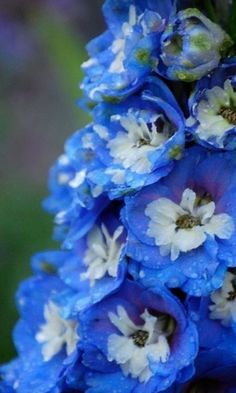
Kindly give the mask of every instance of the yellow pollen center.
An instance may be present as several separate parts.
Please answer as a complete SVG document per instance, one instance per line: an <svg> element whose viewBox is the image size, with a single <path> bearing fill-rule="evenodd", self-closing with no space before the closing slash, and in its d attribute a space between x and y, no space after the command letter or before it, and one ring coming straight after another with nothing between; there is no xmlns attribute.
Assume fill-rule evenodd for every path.
<svg viewBox="0 0 236 393"><path fill-rule="evenodd" d="M190 214L186 214L181 216L177 219L176 224L178 229L191 229L195 227L196 226L200 226L201 224L201 222L199 218L191 216Z"/></svg>

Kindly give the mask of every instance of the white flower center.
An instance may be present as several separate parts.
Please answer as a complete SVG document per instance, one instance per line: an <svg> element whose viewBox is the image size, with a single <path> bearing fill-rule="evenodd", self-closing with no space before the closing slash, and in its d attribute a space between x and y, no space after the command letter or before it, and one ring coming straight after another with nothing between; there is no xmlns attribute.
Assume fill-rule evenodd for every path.
<svg viewBox="0 0 236 393"><path fill-rule="evenodd" d="M126 311L122 306L117 306L117 315L113 313L109 313L109 318L112 323L123 335L115 334L110 335L108 341L108 357L109 361L116 361L120 366L125 376L131 375L134 378L138 378L140 382L146 382L152 377L153 373L149 367L149 361L166 363L170 355L170 348L166 337L173 333L173 327L169 330L165 332L164 329L166 322L162 317L154 317L146 310L141 316L144 322L141 326L135 325L128 315Z"/></svg>
<svg viewBox="0 0 236 393"><path fill-rule="evenodd" d="M196 132L200 139L207 141L210 138L215 138L220 147L224 147L223 143L224 141L225 134L234 127L236 126L236 93L233 88L230 80L226 80L224 84L224 88L216 86L206 91L207 99L203 99L198 105L197 119L199 123L198 127ZM187 121L190 126L194 123L194 119L191 118Z"/></svg>
<svg viewBox="0 0 236 393"><path fill-rule="evenodd" d="M195 192L190 189L186 189L183 193L181 201L179 205L166 198L160 198L150 203L146 208L145 213L150 219L147 232L148 236L154 237L156 245L160 247L160 252L163 257L171 253L171 261L176 260L181 252L187 252L197 248L203 244L208 236L217 237L221 239L229 239L233 233L234 225L232 218L227 214L214 214L215 210L215 202L204 203L200 205L197 203L198 199Z"/></svg>
<svg viewBox="0 0 236 393"><path fill-rule="evenodd" d="M49 361L57 354L61 351L65 345L66 352L68 356L76 349L76 344L79 338L76 332L78 324L76 321L63 319L60 315L60 311L58 307L51 301L45 305L44 312L44 316L46 323L40 327L40 329L35 338L42 346L42 354L45 362Z"/></svg>
<svg viewBox="0 0 236 393"><path fill-rule="evenodd" d="M118 240L123 231L123 227L119 226L115 231L111 237L105 225L103 223L100 228L96 225L89 233L87 239L87 243L88 247L85 253L84 262L88 268L86 272L81 274L80 277L81 280L90 280L90 285L93 286L97 280L101 279L107 274L112 277L116 277L117 275L119 262L123 244Z"/></svg>
<svg viewBox="0 0 236 393"><path fill-rule="evenodd" d="M122 165L125 169L129 168L133 171L139 174L147 173L151 172L152 164L148 157L148 155L160 148L169 138L172 132L170 123L166 121L163 115L155 115L150 119L150 123L148 125L142 117L142 113L136 113L129 112L127 116L114 116L112 120L119 120L121 125L125 131L119 131L116 137L108 142L107 146L110 151L110 155L114 158L114 163Z"/></svg>
<svg viewBox="0 0 236 393"><path fill-rule="evenodd" d="M211 294L211 300L213 304L209 306L210 312L211 310L210 317L212 319L221 320L221 323L225 326L230 326L232 321L236 322L236 276L230 272L226 272L225 279L222 287L218 290Z"/></svg>

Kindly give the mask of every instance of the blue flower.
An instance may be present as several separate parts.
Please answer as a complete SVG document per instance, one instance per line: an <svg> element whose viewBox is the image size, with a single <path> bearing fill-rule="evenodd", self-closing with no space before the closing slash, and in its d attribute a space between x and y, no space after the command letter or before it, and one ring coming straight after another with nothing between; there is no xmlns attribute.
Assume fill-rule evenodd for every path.
<svg viewBox="0 0 236 393"><path fill-rule="evenodd" d="M19 311L21 318L16 326L14 333L14 340L18 354L18 359L14 362L6 367L4 374L5 378L8 383L12 382L12 386L16 388L18 393L32 393L32 391L39 393L47 393L55 390L60 378L60 374L64 366L64 363L72 353L76 355L79 338L77 331L78 322L76 319L72 320L66 320L62 318L59 308L54 300L60 291L64 290L65 286L54 273L31 278L22 283L17 295L17 302Z"/></svg>
<svg viewBox="0 0 236 393"><path fill-rule="evenodd" d="M0 393L178 393L236 393L236 211L235 207L236 173L236 58L228 59L220 63L232 44L230 37L196 8L187 8L191 0L106 0L103 8L108 30L88 44L89 60L82 65L86 73L82 86L85 93L83 103L90 111L91 123L81 130L76 131L66 142L64 151L50 171L49 182L50 195L44 202L44 207L55 216L55 238L61 242L61 249L37 253L32 259L33 276L22 283L17 294L17 305L20 317L13 334L17 355L14 361L0 367ZM189 91L194 87L185 83L198 80L190 98ZM206 12L206 3L200 9Z"/></svg>
<svg viewBox="0 0 236 393"><path fill-rule="evenodd" d="M59 157L55 164L50 171L49 182L49 187L51 194L44 202L44 208L51 213L55 215L55 222L56 226L55 237L59 240L64 240L64 245L69 248L73 246L73 241L83 236L91 228L100 212L108 205L108 199L100 186L92 187L87 177L87 172L96 166L96 161L92 147L92 142L93 130L91 126L87 126L85 129L78 131L66 142L65 149L65 154Z"/></svg>
<svg viewBox="0 0 236 393"><path fill-rule="evenodd" d="M219 321L223 325L221 326L230 327L236 332L236 277L235 270L231 268L231 270L227 271L225 275L223 284L221 288L211 294L210 298L211 300L211 305L209 306L210 314L211 319Z"/></svg>
<svg viewBox="0 0 236 393"><path fill-rule="evenodd" d="M158 280L170 287L181 287L186 292L198 296L205 294L221 286L227 266L236 266L236 212L234 207L236 179L236 155L232 153L209 153L205 150L197 147L188 149L184 159L177 163L174 170L166 177L154 185L145 188L134 196L126 198L126 205L123 211L123 219L128 231L127 253L134 261L130 265L130 270L134 277L148 286L158 286Z"/></svg>
<svg viewBox="0 0 236 393"><path fill-rule="evenodd" d="M208 393L236 393L236 379L235 370L236 364L235 337L235 323L232 319L234 313L236 294L235 279L236 277L234 269L226 273L222 288L214 292L208 297L203 297L199 298L193 297L188 297L185 304L188 314L197 326L199 337L199 353L196 359L195 364L196 372L192 379L183 385L177 383L165 393L184 393L201 392L204 386Z"/></svg>
<svg viewBox="0 0 236 393"><path fill-rule="evenodd" d="M92 101L111 100L120 100L134 92L143 82L145 78L152 70L156 68L158 61L158 51L160 39L160 35L163 30L168 19L175 10L174 0L157 1L137 0L107 0L103 8L106 21L108 26L108 30L100 36L91 41L87 48L90 58L87 62L82 65L86 75L81 87Z"/></svg>
<svg viewBox="0 0 236 393"><path fill-rule="evenodd" d="M86 381L90 387L89 393L107 393L113 391L115 385L117 390L128 393L154 393L164 390L176 380L184 382L193 375L193 362L198 352L198 339L195 326L187 317L184 309L178 299L165 289L147 290L138 284L127 280L118 292L92 307L81 316L81 335L84 345L83 364L92 370L87 373Z"/></svg>
<svg viewBox="0 0 236 393"><path fill-rule="evenodd" d="M172 80L179 80L187 82L191 82L199 79L218 66L221 58L227 51L232 44L230 37L224 32L220 26L212 22L197 9L193 8L189 8L179 12L169 23L161 39L161 50L160 61L158 67L160 74Z"/></svg>
<svg viewBox="0 0 236 393"><path fill-rule="evenodd" d="M196 325L199 335L199 344L200 350L199 354L198 367L204 371L215 368L218 368L222 366L229 366L236 363L235 334L235 326L229 324L226 315L230 313L227 308L233 309L235 305L234 301L229 298L225 299L223 294L219 290L208 297L197 298L195 297L189 297L186 302L189 315ZM222 302L221 306L215 303L216 293L219 300L220 294L222 298ZM224 303L225 309L225 314L224 315L222 304ZM228 294L232 297L232 292Z"/></svg>
<svg viewBox="0 0 236 393"><path fill-rule="evenodd" d="M100 160L93 171L88 174L89 179L95 184L100 185L109 192L111 198L123 195L149 184L156 182L173 168L175 159L180 159L185 140L184 133L185 123L183 115L174 97L166 85L156 77L148 79L142 91L137 95L132 96L128 100L116 105L107 104L103 103L97 106L94 113L94 130L95 134L93 142L98 160Z"/></svg>
<svg viewBox="0 0 236 393"><path fill-rule="evenodd" d="M235 91L236 81L236 58L232 58L224 63L211 74L207 76L198 82L189 102L190 117L187 124L190 132L191 132L199 143L209 148L213 148L229 150L235 149L236 145L236 95Z"/></svg>
<svg viewBox="0 0 236 393"><path fill-rule="evenodd" d="M64 310L63 314L66 318L73 316L99 301L119 288L122 283L126 274L127 264L125 256L125 248L126 234L124 229L119 220L119 210L113 204L110 208L106 209L86 236L77 241L72 251L68 255L64 264L59 270L59 277L63 280L70 290L65 293L64 292L56 299Z"/></svg>

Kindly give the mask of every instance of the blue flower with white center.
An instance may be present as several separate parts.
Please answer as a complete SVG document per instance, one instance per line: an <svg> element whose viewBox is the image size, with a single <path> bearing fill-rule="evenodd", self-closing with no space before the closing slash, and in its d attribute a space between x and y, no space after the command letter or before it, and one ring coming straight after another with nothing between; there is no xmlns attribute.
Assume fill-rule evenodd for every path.
<svg viewBox="0 0 236 393"><path fill-rule="evenodd" d="M120 100L132 93L141 86L146 76L150 74L152 70L156 68L158 61L158 54L159 50L160 36L163 31L167 21L171 14L175 12L175 0L160 1L126 0L107 0L104 5L103 9L106 21L108 26L108 30L100 36L91 41L87 48L90 59L83 64L82 67L86 74L85 78L81 86L91 101L111 100Z"/></svg>
<svg viewBox="0 0 236 393"><path fill-rule="evenodd" d="M232 44L230 37L224 32L220 26L212 22L203 14L198 9L190 8L179 12L168 24L165 31L162 35L161 41L160 60L158 70L160 74L172 80L180 80L186 82L191 82L199 79L217 67L221 59Z"/></svg>
<svg viewBox="0 0 236 393"><path fill-rule="evenodd" d="M198 296L207 294L222 285L227 266L236 266L236 214L234 206L234 200L236 181L236 155L232 153L209 153L205 150L197 147L186 150L185 158L177 163L174 170L166 177L155 184L147 187L132 197L126 197L126 205L123 211L123 220L128 232L127 246L126 253L134 260L130 267L130 271L136 279L141 280L146 286L157 287L159 281L171 287L181 287L185 292Z"/></svg>
<svg viewBox="0 0 236 393"><path fill-rule="evenodd" d="M205 202L202 206L197 206L197 196L195 192L188 188L186 188L183 193L179 205L167 198L160 198L148 204L144 214L150 219L147 232L148 236L155 238L156 245L160 247L160 254L164 256L170 254L170 258L173 262L178 258L181 252L188 252L199 247L207 240L207 236L216 236L221 239L228 239L232 235L233 229L233 223L231 217L226 214L215 214L215 202Z"/></svg>
<svg viewBox="0 0 236 393"><path fill-rule="evenodd" d="M212 313L212 306L214 303L211 298L212 295L208 297L189 297L186 301L186 306L188 314L196 325L199 336L199 345L200 349L197 361L197 368L204 371L213 369L214 368L227 367L236 363L235 335L235 331L232 325L224 325L220 319L215 319L215 317Z"/></svg>
<svg viewBox="0 0 236 393"><path fill-rule="evenodd" d="M210 311L210 319L217 320L222 323L223 326L236 328L236 275L233 269L232 272L226 272L223 284L221 288L211 294L210 298L212 303L209 307Z"/></svg>
<svg viewBox="0 0 236 393"><path fill-rule="evenodd" d="M229 150L234 150L236 146L236 94L235 90L236 86L236 58L232 58L224 63L211 74L198 82L189 102L190 117L187 122L188 129L199 143L209 148L213 148Z"/></svg>
<svg viewBox="0 0 236 393"><path fill-rule="evenodd" d="M77 323L72 320L64 320L60 314L60 310L54 302L50 301L44 306L44 313L45 323L41 325L39 330L35 337L38 343L42 344L42 353L44 361L50 361L53 357L59 353L64 346L66 351L67 356L74 352L78 338L76 333L76 329Z"/></svg>
<svg viewBox="0 0 236 393"><path fill-rule="evenodd" d="M46 210L55 215L55 220L56 228L55 235L58 240L64 240L65 247L72 247L74 241L82 236L91 228L100 212L106 207L109 201L100 186L92 186L89 181L87 173L96 166L96 158L93 150L92 136L93 138L93 130L90 125L84 129L76 132L66 143L65 148L65 154L59 157L55 164L50 171L49 182L50 195L44 202L44 206Z"/></svg>
<svg viewBox="0 0 236 393"><path fill-rule="evenodd" d="M217 16L218 1L200 2L196 0L106 0L103 9L108 28L106 32L88 45L90 59L83 65L86 74L82 85L85 95L82 102L90 111L92 123L72 135L65 145L64 154L59 157L51 171L49 181L50 195L43 205L55 216L57 240L62 241L62 249L37 253L32 260L33 277L23 282L16 297L20 318L14 331L17 359L0 368L0 392L9 393L207 393L236 393L236 211L235 207L236 173L235 129L236 125L236 99L235 92L236 58L220 61L229 51L232 41L222 28L209 20L205 15ZM235 35L233 24L236 9L233 5L228 31ZM204 14L193 8L196 3ZM197 80L195 85L185 83Z"/></svg>
<svg viewBox="0 0 236 393"><path fill-rule="evenodd" d="M93 393L100 392L107 393L111 391L111 387L115 382L116 392L136 393L147 392L152 393L164 390L173 383L176 378L181 382L191 378L193 371L193 362L198 352L198 340L194 324L189 320L181 303L169 292L165 289L147 290L138 284L127 280L118 292L92 307L81 316L81 335L84 345L84 364L91 369L86 378L87 383L90 387L89 392Z"/></svg>
<svg viewBox="0 0 236 393"><path fill-rule="evenodd" d="M185 122L181 110L169 89L159 78L149 78L143 89L138 95L130 97L127 101L114 105L102 103L97 106L94 113L94 144L99 162L94 170L88 174L89 179L97 185L102 185L103 189L108 191L111 198L117 197L157 181L170 172L174 165L175 159L180 159L186 137L184 136Z"/></svg>
<svg viewBox="0 0 236 393"><path fill-rule="evenodd" d="M100 227L96 226L88 233L87 240L87 247L84 258L85 266L87 267L87 271L81 274L81 281L89 280L91 286L94 286L97 280L101 279L107 272L110 277L116 277L117 275L118 265L122 249L122 245L119 244L118 240L121 235L123 231L123 227L119 225L111 236L107 228L103 222Z"/></svg>
<svg viewBox="0 0 236 393"><path fill-rule="evenodd" d="M60 277L70 289L67 293L63 293L56 299L60 303L64 310L63 314L67 317L73 316L94 304L100 301L106 296L118 289L123 282L126 273L127 265L124 248L126 239L126 234L124 228L117 217L119 217L119 208L116 215L116 208L113 203L110 208L106 209L89 232L75 244L73 252L69 253L64 265L59 270Z"/></svg>
<svg viewBox="0 0 236 393"><path fill-rule="evenodd" d="M74 356L77 351L77 344L79 341L79 337L77 333L78 323L77 319L71 320L66 320L61 316L61 312L54 299L61 291L65 290L65 285L56 275L52 274L30 278L21 285L17 295L17 302L21 318L15 329L14 335L14 339L18 354L18 358L14 364L7 366L6 373L6 379L10 382L11 378L14 377L13 386L18 393L32 393L32 391L37 391L37 393L47 393L55 390L60 378L60 374L65 362L73 352Z"/></svg>
<svg viewBox="0 0 236 393"><path fill-rule="evenodd" d="M214 299L214 293L208 297L187 297L186 304L188 314L195 323L197 327L199 336L199 353L195 362L196 372L192 380L183 385L175 384L172 389L166 391L169 393L191 393L195 392L200 393L204 392L203 387L207 388L207 392L212 393L235 393L236 381L235 371L236 363L235 338L235 331L227 324L222 324L220 320L215 318L212 314L212 306L215 302L211 299ZM228 284L228 272L225 277L224 288L222 288L222 295L226 293ZM219 294L219 290L215 294Z"/></svg>

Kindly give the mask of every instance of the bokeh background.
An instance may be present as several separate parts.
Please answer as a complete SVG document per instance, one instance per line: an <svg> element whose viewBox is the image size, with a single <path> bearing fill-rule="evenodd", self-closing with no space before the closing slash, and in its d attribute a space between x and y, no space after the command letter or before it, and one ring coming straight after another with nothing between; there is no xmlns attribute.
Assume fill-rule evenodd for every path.
<svg viewBox="0 0 236 393"><path fill-rule="evenodd" d="M11 339L12 329L17 319L17 314L14 301L14 294L20 281L30 275L30 257L34 252L53 248L57 245L51 241L52 225L52 218L41 210L41 201L47 194L47 171L58 155L62 153L64 141L73 131L85 124L88 120L75 103L81 94L78 87L82 76L80 65L86 58L85 43L104 29L101 11L102 0L0 0L0 130L1 134L0 151L1 164L0 169L1 184L0 201L0 363L6 362L14 356L14 349Z"/></svg>

